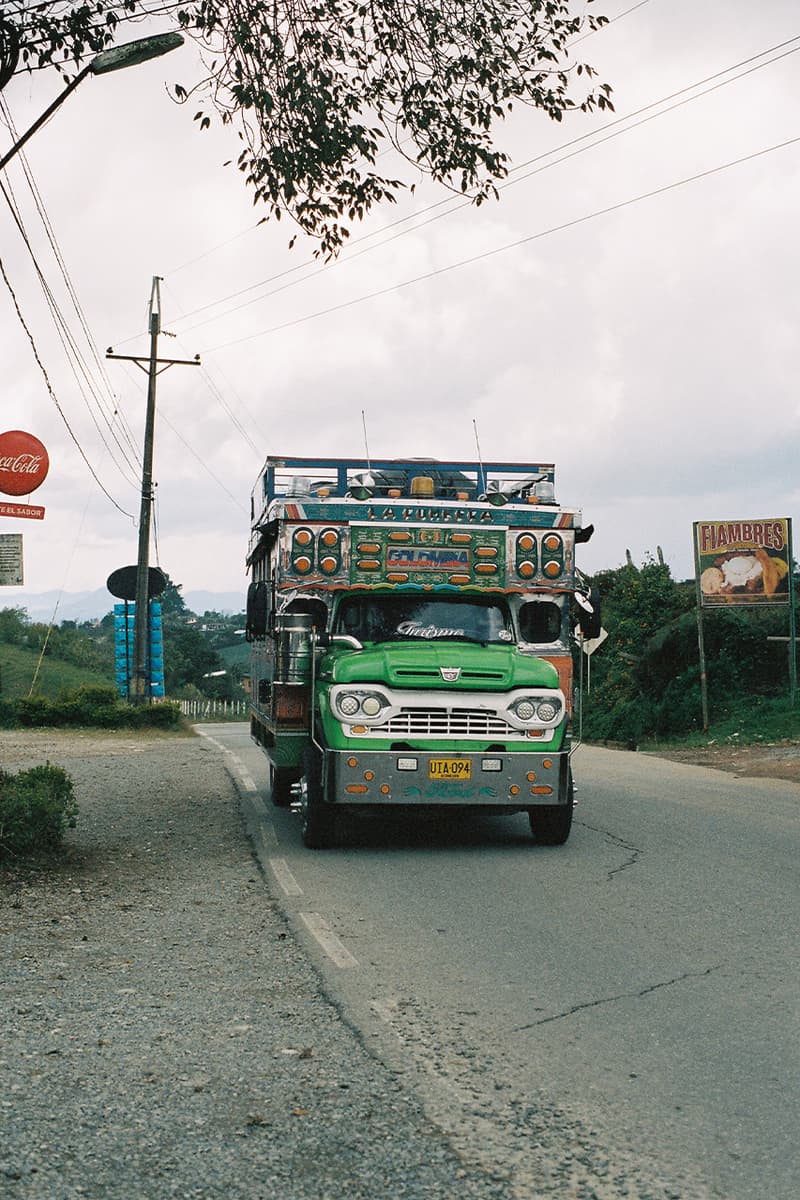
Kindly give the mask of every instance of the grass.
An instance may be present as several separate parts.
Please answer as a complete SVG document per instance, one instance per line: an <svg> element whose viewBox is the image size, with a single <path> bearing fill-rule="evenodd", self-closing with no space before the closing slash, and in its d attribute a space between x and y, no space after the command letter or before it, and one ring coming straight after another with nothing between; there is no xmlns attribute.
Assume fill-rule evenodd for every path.
<svg viewBox="0 0 800 1200"><path fill-rule="evenodd" d="M233 666L240 665L246 668L249 664L250 650L250 646L245 643L219 648L217 652L225 667L229 669Z"/></svg>
<svg viewBox="0 0 800 1200"><path fill-rule="evenodd" d="M755 745L800 740L800 695L794 709L787 697L756 697L744 698L727 703L724 712L716 711L710 700L709 727L708 733L697 731L676 739L648 741L640 745L642 749L650 749L721 745Z"/></svg>
<svg viewBox="0 0 800 1200"><path fill-rule="evenodd" d="M55 699L63 689L72 689L85 685L113 686L114 680L108 676L44 656L36 683L35 694L50 699ZM28 696L38 661L38 652L8 643L0 643L0 695L4 699L16 699Z"/></svg>

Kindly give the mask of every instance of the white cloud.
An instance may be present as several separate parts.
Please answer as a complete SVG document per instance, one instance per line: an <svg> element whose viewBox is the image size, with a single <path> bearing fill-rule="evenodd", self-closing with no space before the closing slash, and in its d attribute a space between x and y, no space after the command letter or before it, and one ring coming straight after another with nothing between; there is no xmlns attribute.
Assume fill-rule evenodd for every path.
<svg viewBox="0 0 800 1200"><path fill-rule="evenodd" d="M341 264L324 270L301 241L290 254L286 222L262 224L235 166L237 140L229 130L196 131L190 111L171 104L162 85L190 74L178 56L82 85L29 144L29 158L96 343L130 355L148 353L147 304L153 275L161 273L164 328L181 336L159 340L164 357L202 356L203 368L175 366L159 376L156 463L159 551L170 576L187 587L230 590L242 585L251 486L265 454L361 455L364 409L372 455L474 456L476 420L484 458L556 461L561 501L579 506L598 531L581 556L586 570L604 569L661 547L678 577L691 574L691 521L711 516L797 515L800 420L796 389L800 145L786 147L686 186L585 221L587 215L798 135L797 56L789 57L503 190L501 202L440 217L373 250L364 235L411 213L427 222L444 195L428 185L356 230ZM25 537L26 590L96 588L111 570L136 558L136 529L95 486L53 403L7 293L0 287L5 379L0 428L30 428L51 450L51 475L34 499L48 508L45 522L13 522ZM795 35L796 4L676 0L643 6L580 46L614 86L618 117ZM31 262L5 210L2 259L64 413L103 483L122 507L138 516L139 497L105 449L47 314ZM574 118L557 127L534 112L517 112L503 133L520 163L606 124L609 117ZM133 365L104 361L109 409L116 405L140 447L147 378ZM54 75L16 79L3 93L20 129L42 112L60 86ZM66 310L66 297L17 165L8 173L43 271ZM360 304L353 301L432 272L442 272ZM456 269L441 269L516 242L520 245Z"/></svg>

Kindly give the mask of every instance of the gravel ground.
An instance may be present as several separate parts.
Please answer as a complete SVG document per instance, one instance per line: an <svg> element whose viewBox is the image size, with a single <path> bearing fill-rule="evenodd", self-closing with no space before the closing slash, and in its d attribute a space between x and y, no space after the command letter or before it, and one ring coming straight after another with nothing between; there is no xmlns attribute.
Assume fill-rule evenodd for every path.
<svg viewBox="0 0 800 1200"><path fill-rule="evenodd" d="M722 744L710 744L700 747L658 750L655 756L695 765L704 766L729 772L741 777L781 779L800 784L800 743L790 739L772 743L736 745L733 738Z"/></svg>
<svg viewBox="0 0 800 1200"><path fill-rule="evenodd" d="M399 1080L373 1058L324 993L320 979L287 927L252 854L241 820L235 790L217 749L195 736L0 731L0 763L10 771L48 761L64 766L76 784L78 827L67 835L65 852L52 862L0 871L0 1196L14 1200L152 1200L194 1198L309 1200L414 1197L509 1200L506 1182L462 1161Z"/></svg>

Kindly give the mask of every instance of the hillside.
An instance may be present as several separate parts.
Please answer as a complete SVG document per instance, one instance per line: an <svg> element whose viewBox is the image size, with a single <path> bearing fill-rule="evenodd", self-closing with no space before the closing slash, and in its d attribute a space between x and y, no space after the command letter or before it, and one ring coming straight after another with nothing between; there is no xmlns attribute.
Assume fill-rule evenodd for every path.
<svg viewBox="0 0 800 1200"><path fill-rule="evenodd" d="M28 695L36 670L39 655L36 651L0 641L0 696L5 699L12 699ZM39 671L35 693L47 698L54 698L65 688L74 688L84 685L114 685L113 677L90 671L68 663L45 657Z"/></svg>
<svg viewBox="0 0 800 1200"><path fill-rule="evenodd" d="M115 687L115 624L111 613L100 622L90 620L80 626L69 620L54 626L32 622L20 608L0 608L0 697L7 700L28 696L42 646L46 644L46 655L34 691L45 698L56 697L61 690L100 684ZM165 590L164 653L166 694L173 697L204 695L218 699L241 698L241 678L246 672L247 649L240 630L242 615L200 617L188 610L174 584Z"/></svg>

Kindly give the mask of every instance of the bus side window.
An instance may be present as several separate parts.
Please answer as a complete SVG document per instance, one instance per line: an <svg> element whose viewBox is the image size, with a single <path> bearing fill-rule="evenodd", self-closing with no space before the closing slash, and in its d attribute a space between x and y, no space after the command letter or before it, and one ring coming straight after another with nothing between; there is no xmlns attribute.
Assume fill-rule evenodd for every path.
<svg viewBox="0 0 800 1200"><path fill-rule="evenodd" d="M533 601L522 606L519 613L520 634L523 641L533 643L545 643L554 642L559 639L561 631L561 610L558 605L548 601Z"/></svg>
<svg viewBox="0 0 800 1200"><path fill-rule="evenodd" d="M314 625L318 631L325 631L327 627L328 613L327 607L323 601L317 599L304 597L292 600L286 607L285 613L303 613L312 615Z"/></svg>

